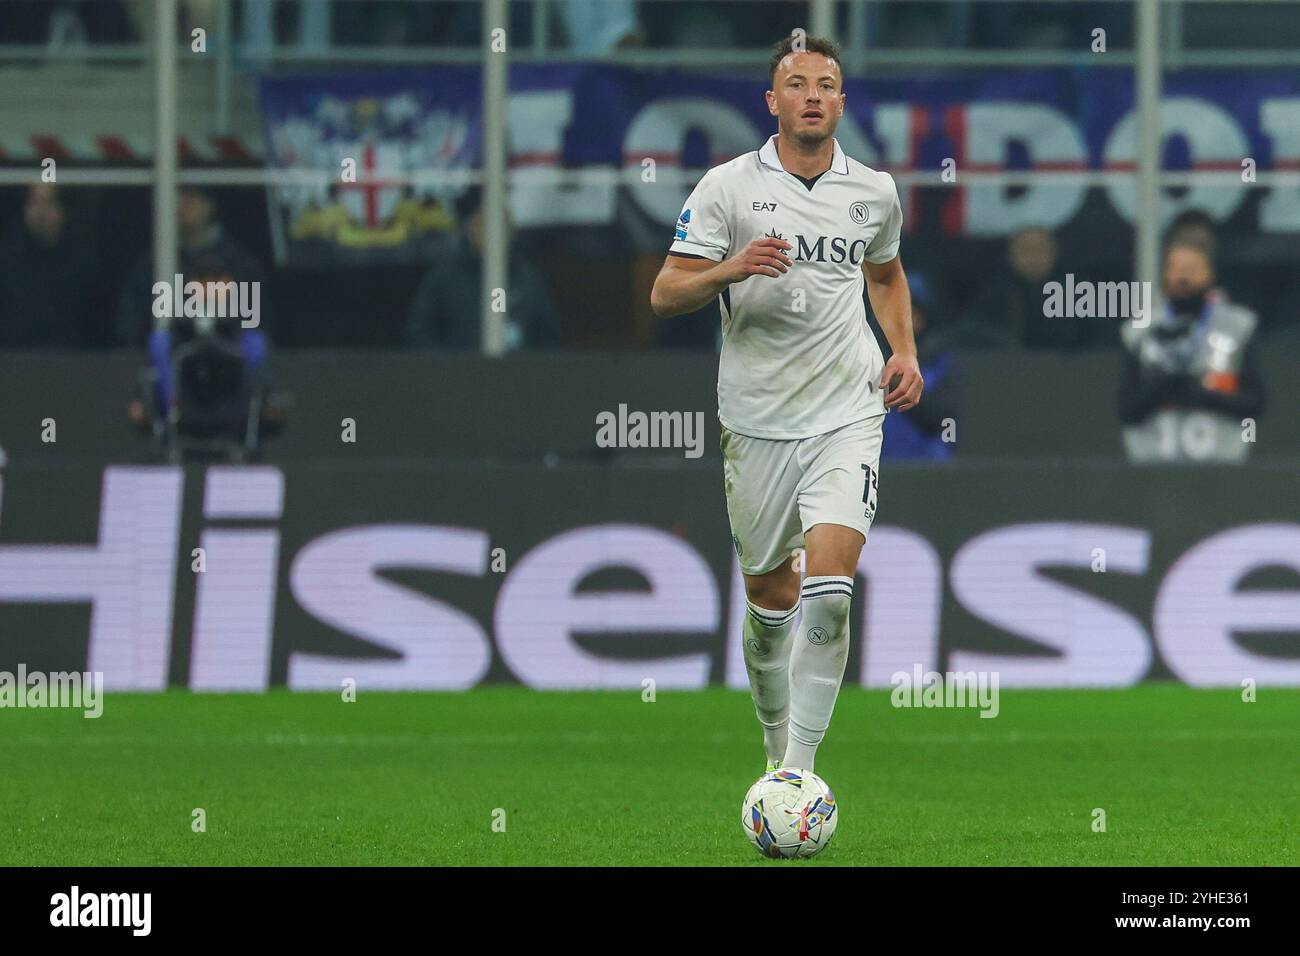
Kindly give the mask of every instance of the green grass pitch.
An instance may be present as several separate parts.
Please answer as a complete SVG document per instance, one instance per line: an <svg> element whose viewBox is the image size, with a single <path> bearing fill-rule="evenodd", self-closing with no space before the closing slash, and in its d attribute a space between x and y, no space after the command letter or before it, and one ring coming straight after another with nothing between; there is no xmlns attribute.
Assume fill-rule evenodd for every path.
<svg viewBox="0 0 1300 956"><path fill-rule="evenodd" d="M541 693L514 687L492 687L461 694L361 693L354 704L323 694L205 695L176 691L158 695L109 695L101 719L84 719L79 711L0 710L0 865L755 865L1300 865L1300 691L1262 688L1255 703L1242 702L1240 693L1155 684L1119 691L1003 691L999 717L982 720L974 710L895 709L887 692L845 688L816 767L836 791L843 818L829 849L812 861L765 861L746 842L739 823L740 798L762 769L760 736L747 693L734 691L664 692L644 703L639 692ZM193 809L206 811L207 832L192 832ZM1106 811L1106 832L1093 831L1093 808ZM492 830L495 809L504 809L505 832Z"/></svg>

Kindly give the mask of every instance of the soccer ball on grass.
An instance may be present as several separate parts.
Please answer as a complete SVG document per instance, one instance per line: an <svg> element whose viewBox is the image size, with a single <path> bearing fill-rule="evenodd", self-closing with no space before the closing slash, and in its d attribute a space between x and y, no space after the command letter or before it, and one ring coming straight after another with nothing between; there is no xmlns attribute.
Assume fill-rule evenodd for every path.
<svg viewBox="0 0 1300 956"><path fill-rule="evenodd" d="M749 841L762 855L774 858L806 858L816 855L829 843L836 829L839 817L834 794L825 782L814 773L795 768L783 768L763 774L748 791L742 804L741 821Z"/></svg>

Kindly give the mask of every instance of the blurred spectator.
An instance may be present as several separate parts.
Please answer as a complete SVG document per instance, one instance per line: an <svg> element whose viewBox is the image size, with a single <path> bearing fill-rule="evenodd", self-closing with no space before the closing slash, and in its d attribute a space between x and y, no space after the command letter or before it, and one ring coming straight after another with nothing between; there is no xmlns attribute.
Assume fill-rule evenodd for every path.
<svg viewBox="0 0 1300 956"><path fill-rule="evenodd" d="M481 342L482 273L484 226L480 188L471 188L456 202L457 219L462 225L461 234L447 253L437 258L420 283L408 314L406 342L418 347L458 350L479 350ZM514 253L509 260L509 281L505 300L506 350L550 347L558 344L558 318L540 270Z"/></svg>
<svg viewBox="0 0 1300 956"><path fill-rule="evenodd" d="M952 456L954 443L942 440L946 419L958 420L961 403L962 368L954 352L951 337L936 326L935 304L928 279L921 272L909 271L907 277L912 303L912 314L920 367L925 383L924 397L916 407L904 413L890 412L884 422L882 457L888 459L923 459L947 462Z"/></svg>
<svg viewBox="0 0 1300 956"><path fill-rule="evenodd" d="M475 3L419 2L413 3L408 0L336 0L332 31L342 45L405 45L449 42L456 45L476 44L482 15L481 6Z"/></svg>
<svg viewBox="0 0 1300 956"><path fill-rule="evenodd" d="M322 52L330 47L333 31L332 0L261 0L238 0L235 4L234 28L237 32L238 51L244 56L257 61L269 59L279 26L282 37L286 28L284 13L289 13L288 23L296 26L297 45L301 51ZM178 28L181 42L189 44L192 30L202 28L208 33L209 43L222 41L218 35L222 20L221 4L229 0L178 0ZM141 43L152 43L155 11L154 0L128 0L130 19Z"/></svg>
<svg viewBox="0 0 1300 956"><path fill-rule="evenodd" d="M1007 347L1073 349L1089 344L1097 319L1078 317L1049 316L1045 314L1045 283L1064 279L1057 273L1059 257L1057 242L1050 231L1037 227L1026 227L1013 234L1008 243L1007 262L1001 271L987 282L977 300L975 314L963 320L955 329L959 344L965 347Z"/></svg>
<svg viewBox="0 0 1300 956"><path fill-rule="evenodd" d="M0 346L23 348L58 347L73 348L108 344L111 340L97 286L96 267L91 244L72 237L62 196L53 184L37 183L28 188L21 219L13 223L0 242Z"/></svg>
<svg viewBox="0 0 1300 956"><path fill-rule="evenodd" d="M635 0L558 0L558 11L572 50L580 55L591 56L606 54L620 47L640 45L642 41Z"/></svg>
<svg viewBox="0 0 1300 956"><path fill-rule="evenodd" d="M1186 242L1203 247L1213 261L1217 251L1217 241L1213 220L1208 214L1196 209L1189 209L1176 216L1167 229L1163 242L1167 246L1175 241Z"/></svg>
<svg viewBox="0 0 1300 956"><path fill-rule="evenodd" d="M252 59L269 59L275 40L276 7L273 0L243 0L239 26L240 49L243 54ZM298 48L304 51L321 52L329 48L332 35L331 0L297 0L297 15Z"/></svg>
<svg viewBox="0 0 1300 956"><path fill-rule="evenodd" d="M1212 256L1201 242L1173 238L1165 251L1162 280L1164 303L1147 326L1125 325L1123 339L1128 350L1120 384L1119 403L1126 453L1131 462L1241 462L1249 451L1242 420L1259 416L1265 399L1252 344L1258 321L1252 311L1228 301L1226 295L1216 288Z"/></svg>
<svg viewBox="0 0 1300 956"><path fill-rule="evenodd" d="M215 214L215 204L210 194L199 188L183 187L178 191L177 210L179 242L178 269L186 282L262 282L262 271L254 258L226 236ZM151 254L146 253L131 270L122 292L116 323L118 341L123 345L143 346L148 338L153 322L153 286L156 279L172 282L172 277L154 277Z"/></svg>
<svg viewBox="0 0 1300 956"><path fill-rule="evenodd" d="M4 0L0 5L4 15L0 20L0 43L42 45L49 51L69 52L78 50L90 44L130 42L132 32L126 10L120 2L100 0Z"/></svg>
<svg viewBox="0 0 1300 956"><path fill-rule="evenodd" d="M724 48L737 46L737 11L743 19L743 8L721 7L715 4L682 3L673 5L671 17L666 18L669 31L668 46L678 49L701 48Z"/></svg>
<svg viewBox="0 0 1300 956"><path fill-rule="evenodd" d="M220 21L218 5L219 0L177 0L179 41L188 44L193 29L202 28L210 34L214 32ZM151 45L153 41L156 10L155 0L126 0L129 17L140 42Z"/></svg>
<svg viewBox="0 0 1300 956"><path fill-rule="evenodd" d="M254 258L226 237L215 215L215 205L211 195L201 188L181 187L176 198L179 251L177 267L184 283L259 283L259 327L251 328L237 327L231 334L252 373L260 372L268 360L269 340L264 323L265 313L261 271ZM131 272L124 286L117 319L117 330L120 343L131 346L147 346L153 378L152 415L141 399L131 402L128 411L131 420L142 426L151 420L164 419L176 400L172 387L172 353L175 340L167 320L154 324L154 282L159 280L174 284L174 277L155 277L151 253L143 255Z"/></svg>

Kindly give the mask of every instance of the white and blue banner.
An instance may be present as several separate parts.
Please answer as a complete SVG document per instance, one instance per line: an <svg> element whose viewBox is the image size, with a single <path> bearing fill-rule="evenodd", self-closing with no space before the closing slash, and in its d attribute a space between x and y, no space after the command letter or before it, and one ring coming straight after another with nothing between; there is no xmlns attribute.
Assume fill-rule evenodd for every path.
<svg viewBox="0 0 1300 956"><path fill-rule="evenodd" d="M1079 179L1042 179L1013 189L1000 182L964 180L969 173L1132 171L1136 136L1132 73L1120 69L995 71L846 82L847 110L836 134L848 155L902 178L908 228L953 237L1001 237L1027 225L1063 228L1089 203L1126 232L1134 215L1133 181L1117 177L1099 187ZM706 168L756 148L775 128L764 102L767 76L715 75L591 65L518 65L511 68L508 111L513 217L518 227L620 226L636 245L662 249L693 178ZM277 199L291 243L313 243L336 254L367 248L391 257L423 233L449 227L438 215L465 185L449 183L446 172L476 167L480 148L480 78L477 66L309 77L267 77L260 84L270 162L281 168L338 171L345 157L356 160L357 182L278 192ZM1215 172L1221 175L1167 193L1165 216L1199 208L1227 227L1284 240L1300 229L1300 191L1293 186L1256 186L1256 175L1300 171L1300 73L1219 71L1170 73L1164 80L1162 111L1166 170ZM413 188L391 180L394 173L431 174L440 185ZM908 181L911 172L931 177L925 183Z"/></svg>

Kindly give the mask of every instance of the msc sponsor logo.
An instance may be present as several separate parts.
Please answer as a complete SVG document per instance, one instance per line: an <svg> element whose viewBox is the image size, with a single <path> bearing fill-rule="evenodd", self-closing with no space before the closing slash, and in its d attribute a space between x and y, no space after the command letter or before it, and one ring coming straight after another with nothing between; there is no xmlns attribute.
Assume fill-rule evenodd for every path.
<svg viewBox="0 0 1300 956"><path fill-rule="evenodd" d="M854 265L860 264L863 260L868 242L862 239L851 240L840 236L831 237L819 236L813 242L801 234L795 234L795 261L842 263L847 261Z"/></svg>

